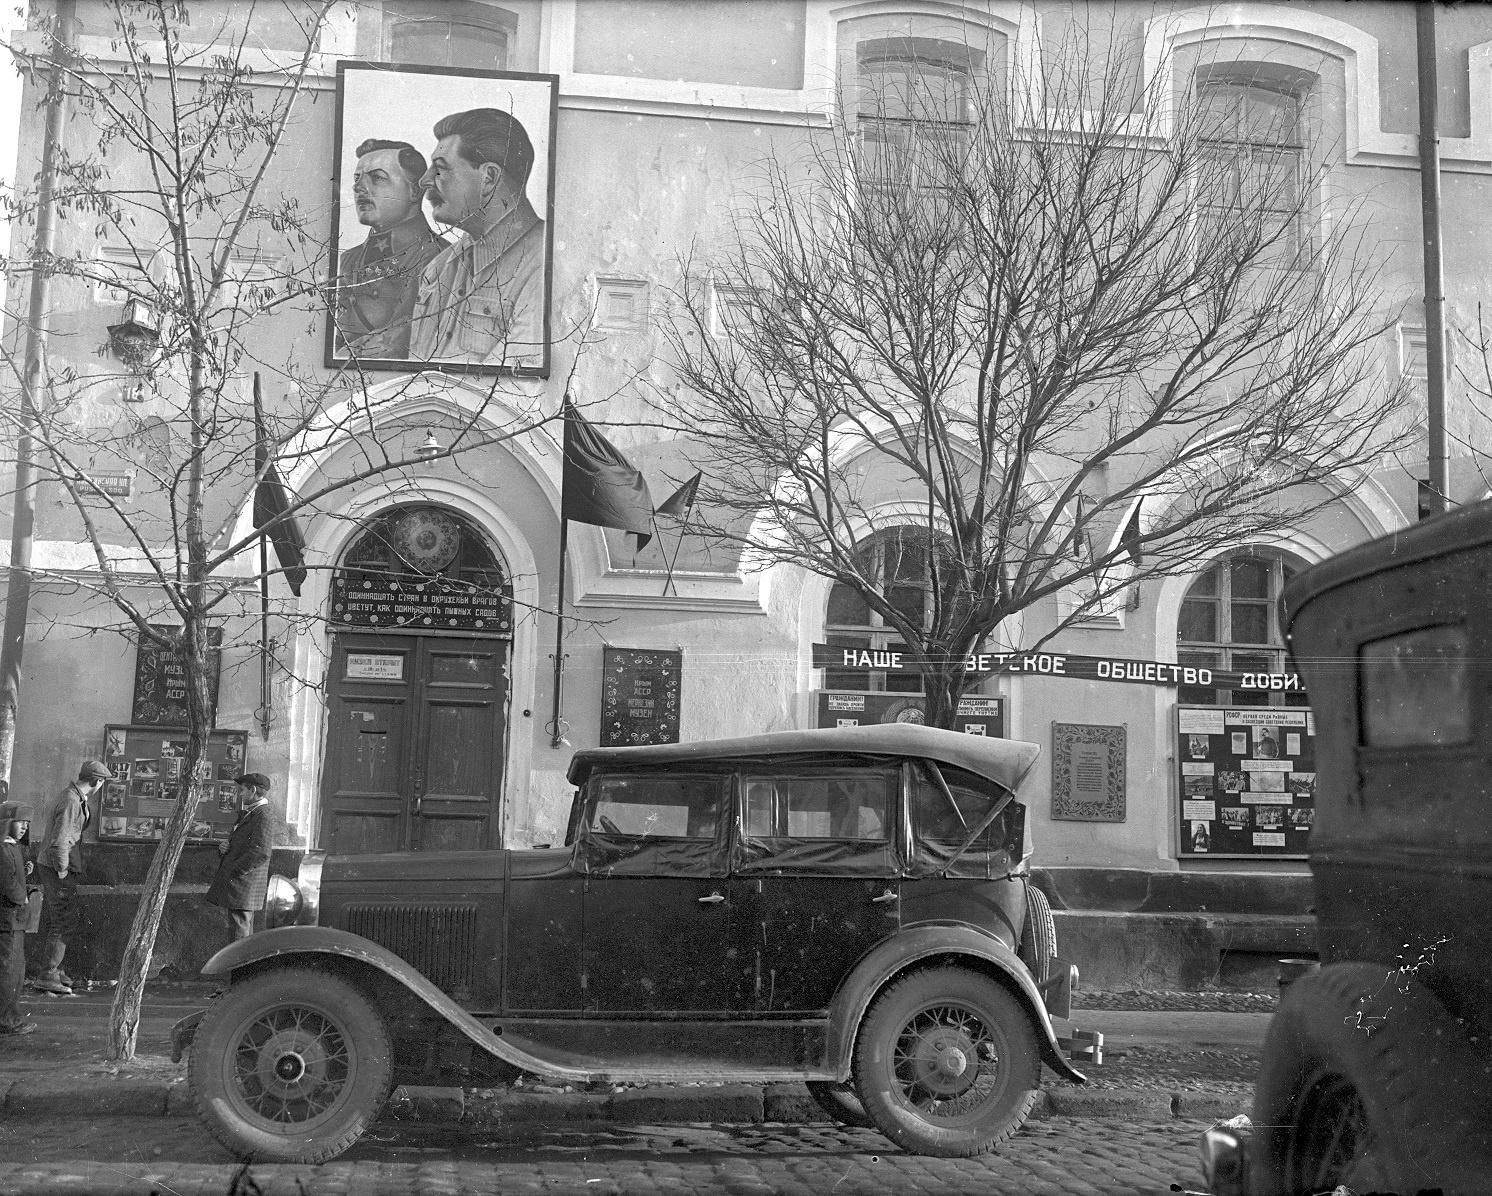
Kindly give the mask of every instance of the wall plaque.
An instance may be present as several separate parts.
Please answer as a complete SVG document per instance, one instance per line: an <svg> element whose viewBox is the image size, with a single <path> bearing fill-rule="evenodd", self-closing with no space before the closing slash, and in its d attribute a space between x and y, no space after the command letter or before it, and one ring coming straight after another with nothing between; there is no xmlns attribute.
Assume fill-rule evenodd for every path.
<svg viewBox="0 0 1492 1196"><path fill-rule="evenodd" d="M1053 722L1052 727L1052 818L1059 820L1122 822L1126 819L1126 728L1122 726L1104 726Z"/></svg>
<svg viewBox="0 0 1492 1196"><path fill-rule="evenodd" d="M348 627L478 631L503 634L511 632L511 615L508 598L502 591L455 578L406 574L383 574L370 570L338 570L333 579L332 618L336 624Z"/></svg>
<svg viewBox="0 0 1492 1196"><path fill-rule="evenodd" d="M682 652L675 650L645 650L605 647L603 651L603 677L600 746L607 747L679 742Z"/></svg>
<svg viewBox="0 0 1492 1196"><path fill-rule="evenodd" d="M179 649L163 647L148 640L138 643L132 707L131 723L141 726L183 727L187 724L185 670ZM222 633L221 628L209 629L209 706L214 718L218 699ZM179 642L181 628L173 626L151 624L152 629Z"/></svg>

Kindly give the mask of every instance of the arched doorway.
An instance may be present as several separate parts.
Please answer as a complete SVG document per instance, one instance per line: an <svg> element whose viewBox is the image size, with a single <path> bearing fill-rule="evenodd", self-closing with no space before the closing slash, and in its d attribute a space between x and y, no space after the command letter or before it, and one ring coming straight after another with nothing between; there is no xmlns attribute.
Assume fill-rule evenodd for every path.
<svg viewBox="0 0 1492 1196"><path fill-rule="evenodd" d="M499 842L502 771L506 748L507 664L512 631L511 594L506 569L478 529L463 517L442 507L419 505L388 509L369 520L333 573L329 618L334 631L327 687L327 738L322 780L320 846L336 854L361 854L408 850L480 849Z"/></svg>

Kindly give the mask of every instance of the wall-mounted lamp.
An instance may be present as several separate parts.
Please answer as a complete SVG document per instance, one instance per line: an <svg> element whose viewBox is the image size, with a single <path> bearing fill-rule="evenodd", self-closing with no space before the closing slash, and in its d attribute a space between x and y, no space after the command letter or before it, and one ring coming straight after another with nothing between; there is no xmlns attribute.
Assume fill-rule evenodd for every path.
<svg viewBox="0 0 1492 1196"><path fill-rule="evenodd" d="M125 305L121 322L108 326L111 350L116 358L133 371L139 371L160 342L160 317L150 305L139 299L129 299Z"/></svg>
<svg viewBox="0 0 1492 1196"><path fill-rule="evenodd" d="M433 430L427 429L427 435L425 439L415 450L416 456L423 460L430 460L437 456L443 451L443 447L434 435Z"/></svg>

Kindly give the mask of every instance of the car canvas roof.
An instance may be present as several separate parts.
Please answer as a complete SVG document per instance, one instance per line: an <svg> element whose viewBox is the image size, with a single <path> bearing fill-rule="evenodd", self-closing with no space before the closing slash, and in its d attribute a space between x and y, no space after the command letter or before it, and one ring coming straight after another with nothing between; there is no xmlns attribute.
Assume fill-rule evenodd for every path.
<svg viewBox="0 0 1492 1196"><path fill-rule="evenodd" d="M572 758L567 774L571 784L582 785L593 770L602 767L643 767L654 764L710 763L728 760L827 753L929 759L964 769L1014 791L1040 755L1040 746L1024 741L978 736L912 724L892 724L775 732L746 737L633 747L582 749Z"/></svg>

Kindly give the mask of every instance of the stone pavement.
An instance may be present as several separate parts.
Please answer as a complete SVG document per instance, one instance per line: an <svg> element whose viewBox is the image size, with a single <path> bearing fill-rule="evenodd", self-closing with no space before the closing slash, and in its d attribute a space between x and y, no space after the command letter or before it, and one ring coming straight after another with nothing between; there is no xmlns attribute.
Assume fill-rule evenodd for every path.
<svg viewBox="0 0 1492 1196"><path fill-rule="evenodd" d="M1045 1088L1032 1117L1223 1118L1247 1111L1268 1013L1215 1013L1155 1009L1123 1011L1078 1009L1069 1027L1100 1030L1106 1038L1103 1066L1079 1065L1091 1082L1078 1087L1044 1070ZM25 1006L40 1030L22 1038L0 1038L0 1115L7 1120L81 1115L192 1116L184 1066L169 1061L169 1030L175 1020L201 1007L213 989L203 984L153 985L148 991L135 1060L117 1065L104 1061L110 993L105 989L59 999L28 992ZM578 1091L529 1082L496 1088L402 1088L395 1093L388 1115L400 1120L494 1127L518 1123L821 1122L825 1118L801 1084L639 1086L603 1091Z"/></svg>

